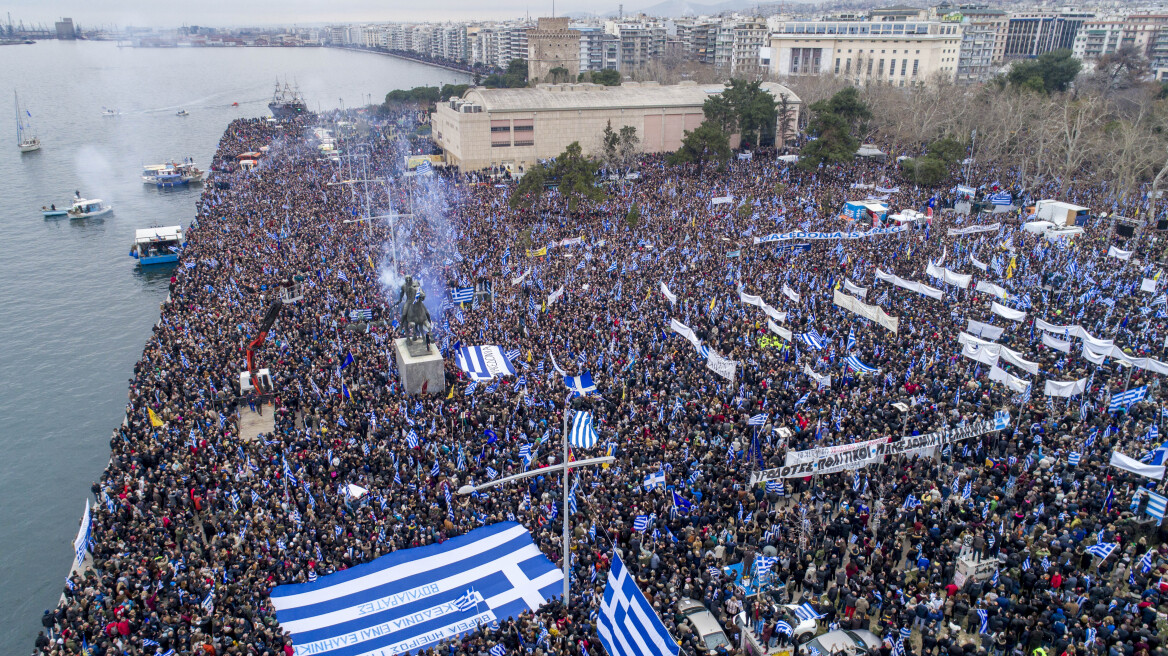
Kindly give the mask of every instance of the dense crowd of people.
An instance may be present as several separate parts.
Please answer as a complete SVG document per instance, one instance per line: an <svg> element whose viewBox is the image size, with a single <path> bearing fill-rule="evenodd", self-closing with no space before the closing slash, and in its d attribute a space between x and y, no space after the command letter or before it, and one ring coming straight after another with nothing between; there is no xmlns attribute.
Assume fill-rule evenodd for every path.
<svg viewBox="0 0 1168 656"><path fill-rule="evenodd" d="M1157 481L1108 465L1113 450L1140 459L1160 445L1160 376L1144 368L1089 362L1074 336L1045 333L1071 345L1067 353L1047 345L1034 321L1080 326L1135 358L1167 359L1168 318L1163 293L1140 291L1143 279L1159 279L1160 236L1147 229L1139 240L1113 234L1108 218L1091 218L1082 235L1052 240L1020 229L1019 212L970 217L953 211L955 190L898 183L894 163L864 161L805 172L766 155L699 170L645 155L639 180L608 183L606 199L572 207L553 189L526 211L506 202L515 185L452 172L405 176L402 161L419 147L386 125L361 138L363 158L327 158L314 145L307 117L282 124L238 119L225 132L159 322L131 378L126 424L112 435L110 466L94 486L91 559L68 576L61 604L45 614L35 650L46 655L243 654L294 656L267 598L273 586L309 581L408 548L438 543L496 521L519 521L553 563L572 553L572 598L424 650L428 654L534 653L579 656L603 651L594 626L609 564L618 553L685 653L705 653L706 646L676 609L683 597L704 603L731 639L719 652L738 654L743 630L763 645L785 645L783 602L809 603L820 613L819 628L871 629L884 639L881 655L1150 656L1163 653L1168 565L1163 529L1143 508ZM888 457L854 470L750 484L751 472L781 466L789 452L966 426L1006 410L1009 427L923 452ZM420 278L446 368L444 392L410 396L402 391L393 353L400 280ZM613 454L612 465L573 473L576 504L570 545L559 536L560 477L553 474L449 500L446 490L560 462L564 412L591 411L601 444L578 457ZM773 233L870 229L839 217L840 205L869 196L932 215L901 232L849 238L754 241ZM285 305L255 360L273 373L273 390L239 396L239 377L262 318L290 282L303 298ZM452 356L459 345L497 345L513 353L517 374L473 386ZM1037 375L1002 359L1000 369L961 355L970 319L1004 329L997 342L1037 365ZM832 304L845 282L900 322L895 332ZM973 171L968 183L988 194L1011 190L1018 205L1045 197L1052 189L1012 190L1005 166ZM669 327L672 319L689 326L707 350L739 364L733 382L710 370L701 352ZM727 566L774 557L766 593L756 594ZM1004 288L1000 297L927 277L929 262ZM241 416L253 408L272 415L275 428L253 440L240 437ZM1099 189L1075 189L1067 200L1135 217ZM561 372L592 375L598 393L570 401ZM877 270L942 290L941 300L879 280ZM1087 389L1070 397L1045 396L1045 382L1084 380ZM739 289L786 313L775 331L760 308L741 302ZM1112 413L1111 396L1147 385L1145 398ZM235 155L267 148L255 171L234 170ZM449 301L452 287L490 290L462 306ZM994 368L1030 384L1020 391L988 377ZM991 311L990 301L1027 314L1015 322ZM962 235L949 230L1001 222L1000 228ZM1118 548L1102 560L1086 549L1112 543ZM960 560L993 564L968 576ZM1127 260L1109 256L1109 246L1135 251ZM398 219L347 222L368 212ZM660 471L666 483L647 489L646 479Z"/></svg>

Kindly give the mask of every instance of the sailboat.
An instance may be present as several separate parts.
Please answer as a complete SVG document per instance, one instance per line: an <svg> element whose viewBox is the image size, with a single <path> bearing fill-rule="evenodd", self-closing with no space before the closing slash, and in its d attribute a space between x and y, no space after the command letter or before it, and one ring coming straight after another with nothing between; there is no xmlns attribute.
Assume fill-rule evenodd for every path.
<svg viewBox="0 0 1168 656"><path fill-rule="evenodd" d="M22 110L15 90L14 92L17 126L18 146L21 153L25 153L39 150L41 146L39 139L33 131L30 124L26 119L31 118L31 114L26 109Z"/></svg>

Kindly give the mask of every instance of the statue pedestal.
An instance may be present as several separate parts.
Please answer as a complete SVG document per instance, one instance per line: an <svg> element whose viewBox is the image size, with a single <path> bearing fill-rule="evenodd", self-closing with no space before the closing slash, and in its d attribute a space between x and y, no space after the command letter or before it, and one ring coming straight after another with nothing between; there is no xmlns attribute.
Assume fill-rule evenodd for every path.
<svg viewBox="0 0 1168 656"><path fill-rule="evenodd" d="M424 388L426 394L444 393L445 389L444 372L444 358L437 344L431 344L430 353L426 352L424 341L410 342L405 338L400 338L394 341L396 360L400 381L407 394L421 394Z"/></svg>

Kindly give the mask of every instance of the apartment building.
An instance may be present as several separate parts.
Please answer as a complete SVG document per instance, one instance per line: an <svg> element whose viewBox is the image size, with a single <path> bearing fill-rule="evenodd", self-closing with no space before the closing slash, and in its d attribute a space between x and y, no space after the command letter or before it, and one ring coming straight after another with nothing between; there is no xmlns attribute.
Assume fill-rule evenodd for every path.
<svg viewBox="0 0 1168 656"><path fill-rule="evenodd" d="M1032 12L1013 14L1009 16L1005 44L1004 55L1005 59L1033 57L1059 49L1072 49L1076 35L1083 23L1094 18L1094 13L1068 11L1059 13L1045 12Z"/></svg>
<svg viewBox="0 0 1168 656"><path fill-rule="evenodd" d="M962 41L962 24L933 21L787 21L770 35L771 73L780 77L803 75L839 75L857 84L888 84L898 86L921 85L936 77L950 81L955 80Z"/></svg>
<svg viewBox="0 0 1168 656"><path fill-rule="evenodd" d="M579 71L619 70L620 60L620 42L618 36L605 32L602 26L572 26L580 34L579 41Z"/></svg>

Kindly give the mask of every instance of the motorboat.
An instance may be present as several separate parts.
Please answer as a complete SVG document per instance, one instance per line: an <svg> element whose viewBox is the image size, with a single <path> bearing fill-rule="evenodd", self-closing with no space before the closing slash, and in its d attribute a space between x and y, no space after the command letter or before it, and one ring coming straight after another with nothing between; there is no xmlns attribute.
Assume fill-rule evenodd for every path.
<svg viewBox="0 0 1168 656"><path fill-rule="evenodd" d="M188 158L181 163L170 163L175 171L180 174L185 182L189 184L203 184L207 173L198 168L194 163L192 159Z"/></svg>
<svg viewBox="0 0 1168 656"><path fill-rule="evenodd" d="M189 116L189 112L188 111L184 109L180 109L176 114L176 116L183 117Z"/></svg>
<svg viewBox="0 0 1168 656"><path fill-rule="evenodd" d="M102 112L102 116L109 117L115 117L120 115L120 112L116 109L105 108Z"/></svg>
<svg viewBox="0 0 1168 656"><path fill-rule="evenodd" d="M184 242L183 230L181 226L168 226L135 230L135 239L128 256L135 258L141 266L178 262L179 252Z"/></svg>
<svg viewBox="0 0 1168 656"><path fill-rule="evenodd" d="M71 209L66 212L70 219L75 219L90 218L104 215L112 211L112 206L105 204L101 199L92 199L76 198Z"/></svg>
<svg viewBox="0 0 1168 656"><path fill-rule="evenodd" d="M175 168L173 164L156 164L143 167L142 179L145 184L153 184L160 188L168 188L182 185L187 183L180 172Z"/></svg>
<svg viewBox="0 0 1168 656"><path fill-rule="evenodd" d="M17 128L17 137L18 147L21 153L26 153L36 151L40 149L41 145L39 138L32 129L30 120L32 115L26 108L22 108L19 102L18 95L14 92Z"/></svg>

